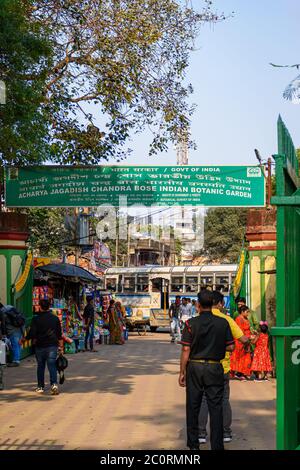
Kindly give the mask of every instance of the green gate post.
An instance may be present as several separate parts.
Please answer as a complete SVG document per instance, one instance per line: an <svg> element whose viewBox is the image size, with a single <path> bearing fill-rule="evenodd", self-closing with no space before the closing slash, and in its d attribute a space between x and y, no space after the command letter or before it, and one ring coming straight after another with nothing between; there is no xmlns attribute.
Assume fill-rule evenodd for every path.
<svg viewBox="0 0 300 470"><path fill-rule="evenodd" d="M276 338L277 391L277 449L282 450L300 449L300 365L292 362L293 347L292 349L293 340L300 337L300 301L299 297L300 277L300 246L299 242L300 224L299 174L297 157L292 140L280 116L278 122L278 143L279 155L274 156L276 164L276 195L271 202L277 206L277 265L276 288L277 293L276 326L270 331Z"/></svg>
<svg viewBox="0 0 300 470"><path fill-rule="evenodd" d="M29 235L26 215L7 212L2 212L0 216L0 301L4 304L10 304L15 306L26 316L26 329L31 322L32 316L32 296L33 274L33 269L31 268L24 286L20 292L14 294L13 286L18 279L22 272L27 255L27 250L26 241ZM22 358L31 353L30 343L26 342L22 348Z"/></svg>

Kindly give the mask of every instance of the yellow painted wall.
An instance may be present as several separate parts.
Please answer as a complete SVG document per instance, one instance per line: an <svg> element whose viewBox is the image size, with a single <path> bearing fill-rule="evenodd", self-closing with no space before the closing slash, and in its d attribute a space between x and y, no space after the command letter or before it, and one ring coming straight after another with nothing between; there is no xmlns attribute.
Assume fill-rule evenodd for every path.
<svg viewBox="0 0 300 470"><path fill-rule="evenodd" d="M266 309L266 318L270 325L270 326L274 326L276 322L275 321L275 303L274 301L276 297L276 274L265 274L265 289L266 295L265 293ZM265 270L272 270L276 268L276 260L275 256L268 256L265 260Z"/></svg>
<svg viewBox="0 0 300 470"><path fill-rule="evenodd" d="M251 309L255 311L259 320L261 317L261 277L260 279L261 274L259 274L260 268L260 258L257 256L253 256L250 260L250 273L251 285L250 289Z"/></svg>
<svg viewBox="0 0 300 470"><path fill-rule="evenodd" d="M15 283L22 261L22 259L20 255L13 255L11 258L11 284Z"/></svg>
<svg viewBox="0 0 300 470"><path fill-rule="evenodd" d="M6 258L4 255L0 255L0 299L1 303L6 304L7 304L7 288L6 271L7 265L6 267L7 261L6 263Z"/></svg>

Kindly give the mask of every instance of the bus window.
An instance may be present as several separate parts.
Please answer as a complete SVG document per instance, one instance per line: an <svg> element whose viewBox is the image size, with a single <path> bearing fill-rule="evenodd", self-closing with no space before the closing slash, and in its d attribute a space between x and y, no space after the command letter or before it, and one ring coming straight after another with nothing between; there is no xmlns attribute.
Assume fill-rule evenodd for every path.
<svg viewBox="0 0 300 470"><path fill-rule="evenodd" d="M213 288L213 276L207 276L203 275L202 277L201 275L201 288L209 288L211 291Z"/></svg>
<svg viewBox="0 0 300 470"><path fill-rule="evenodd" d="M135 292L135 278L131 276L124 276L124 292Z"/></svg>
<svg viewBox="0 0 300 470"><path fill-rule="evenodd" d="M171 291L174 292L183 292L183 285L184 287L183 280L183 276L172 276L171 287Z"/></svg>
<svg viewBox="0 0 300 470"><path fill-rule="evenodd" d="M195 292L197 293L199 289L198 288L198 277L196 276L186 276L186 292Z"/></svg>
<svg viewBox="0 0 300 470"><path fill-rule="evenodd" d="M229 286L229 276L227 275L216 275L216 290L220 290L222 292L228 292Z"/></svg>
<svg viewBox="0 0 300 470"><path fill-rule="evenodd" d="M152 282L152 292L161 292L161 279L153 279Z"/></svg>
<svg viewBox="0 0 300 470"><path fill-rule="evenodd" d="M137 291L140 292L148 292L149 289L148 278L147 276L138 276L137 281Z"/></svg>
<svg viewBox="0 0 300 470"><path fill-rule="evenodd" d="M112 292L116 292L117 284L117 282L115 278L107 278L106 281L106 289Z"/></svg>

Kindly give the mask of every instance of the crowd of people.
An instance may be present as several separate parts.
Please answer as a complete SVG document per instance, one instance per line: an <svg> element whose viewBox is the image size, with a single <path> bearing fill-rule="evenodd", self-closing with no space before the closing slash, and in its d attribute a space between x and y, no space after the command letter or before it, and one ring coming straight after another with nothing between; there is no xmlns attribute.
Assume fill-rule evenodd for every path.
<svg viewBox="0 0 300 470"><path fill-rule="evenodd" d="M266 380L268 373L273 371L269 349L268 324L264 321L258 322L255 314L248 308L244 299L238 299L238 311L234 316L236 320L230 317L224 308L224 297L221 292L204 290L198 294L198 301L196 305L197 314L184 321L182 306L186 306L186 301L177 297L170 311L171 324L179 324L180 330L182 349L179 380L179 385L187 388L187 444L190 449L196 449L207 440L207 422L209 413L211 431L210 440L212 449L221 451L224 447L224 442L232 441L232 411L230 403L230 378L236 378L242 380L252 379L259 381ZM176 333L172 326L172 342Z"/></svg>
<svg viewBox="0 0 300 470"><path fill-rule="evenodd" d="M231 322L231 326L239 331L241 337L247 338L247 346L236 339L235 351L230 356L230 377L239 380L267 380L268 376L273 370L270 352L270 346L268 330L268 323L265 321L258 321L256 314L247 307L245 298L237 298L237 309L231 317L225 308L224 297L219 291L214 291L214 298L219 299L218 305L218 309L213 309L213 313L222 314L227 320ZM199 315L196 301L185 297L176 296L175 301L171 305L169 310L170 324L171 342L180 341L181 335L186 321L194 317Z"/></svg>

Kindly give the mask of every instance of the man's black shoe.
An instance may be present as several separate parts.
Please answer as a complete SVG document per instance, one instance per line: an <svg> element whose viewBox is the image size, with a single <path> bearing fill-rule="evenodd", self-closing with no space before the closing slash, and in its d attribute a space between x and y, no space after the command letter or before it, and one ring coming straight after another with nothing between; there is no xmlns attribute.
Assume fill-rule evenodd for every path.
<svg viewBox="0 0 300 470"><path fill-rule="evenodd" d="M198 450L199 452L199 449L200 451L199 446L194 446L196 447L190 447L190 450Z"/></svg>

